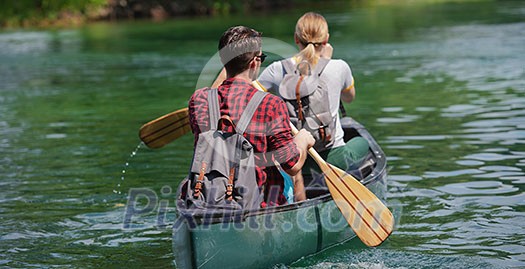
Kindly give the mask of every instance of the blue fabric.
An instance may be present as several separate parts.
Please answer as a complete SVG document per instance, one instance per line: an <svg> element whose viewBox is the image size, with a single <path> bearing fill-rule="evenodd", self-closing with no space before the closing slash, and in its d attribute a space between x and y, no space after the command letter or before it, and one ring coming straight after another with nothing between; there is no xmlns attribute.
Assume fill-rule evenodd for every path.
<svg viewBox="0 0 525 269"><path fill-rule="evenodd" d="M292 178L286 173L281 169L279 169L280 172L284 179L284 185L283 194L285 197L288 203L290 204L294 202L294 187Z"/></svg>

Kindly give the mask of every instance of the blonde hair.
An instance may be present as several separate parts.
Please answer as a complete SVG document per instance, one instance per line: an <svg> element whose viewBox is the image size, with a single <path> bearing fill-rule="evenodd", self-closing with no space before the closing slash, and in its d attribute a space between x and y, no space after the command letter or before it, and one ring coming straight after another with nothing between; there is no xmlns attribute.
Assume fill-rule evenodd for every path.
<svg viewBox="0 0 525 269"><path fill-rule="evenodd" d="M295 56L298 64L307 61L311 65L315 65L319 58L316 54L316 50L322 45L326 43L328 38L328 24L323 16L314 12L308 12L298 19L295 30L295 37L305 48ZM304 74L303 70L300 72Z"/></svg>

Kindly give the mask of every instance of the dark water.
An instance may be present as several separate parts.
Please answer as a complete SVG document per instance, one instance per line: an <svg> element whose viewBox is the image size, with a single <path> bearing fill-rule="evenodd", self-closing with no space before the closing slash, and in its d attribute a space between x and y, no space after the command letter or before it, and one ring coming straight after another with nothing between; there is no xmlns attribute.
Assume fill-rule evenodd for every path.
<svg viewBox="0 0 525 269"><path fill-rule="evenodd" d="M229 25L244 24L264 32L265 36L292 44L294 22L305 10L298 9L279 13L211 19L182 19L160 23L139 22L112 24L95 24L77 29L62 30L2 32L0 39L0 267L15 268L69 267L76 268L164 268L172 266L170 223L173 219L173 190L186 172L192 152L192 137L188 135L158 151L139 146L138 129L145 122L185 106L205 65L215 52L218 37ZM422 1L409 4L342 5L320 9L329 22L335 57L345 59L352 65L359 97L346 110L368 128L385 150L390 164L388 204L400 217L395 231L385 244L373 250L352 242L297 262L291 268L525 268L525 4L520 1L469 1L465 3L438 1ZM145 188L157 196L149 208L144 201L143 213L131 218L132 229L123 229L127 193L133 188ZM167 215L157 214L159 208L168 210ZM167 222L167 228L158 227Z"/></svg>

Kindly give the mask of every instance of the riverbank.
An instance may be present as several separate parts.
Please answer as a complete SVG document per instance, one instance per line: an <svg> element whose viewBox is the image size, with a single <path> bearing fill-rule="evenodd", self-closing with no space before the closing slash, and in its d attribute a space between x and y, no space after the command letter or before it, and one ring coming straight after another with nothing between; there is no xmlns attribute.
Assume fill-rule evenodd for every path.
<svg viewBox="0 0 525 269"><path fill-rule="evenodd" d="M178 17L201 16L210 16L234 14L248 14L256 11L261 12L290 8L300 5L311 4L318 2L313 0L305 1L296 0L292 1L271 0L249 1L232 0L220 1L211 1L201 0L197 1L167 0L152 1L142 0L99 0L77 1L72 0L56 1L35 0L13 3L0 3L0 29L21 28L33 28L67 27L76 26L95 21L120 21L141 19L159 21Z"/></svg>
<svg viewBox="0 0 525 269"><path fill-rule="evenodd" d="M0 29L35 28L60 28L77 26L96 21L115 21L146 20L159 21L183 17L208 17L230 15L241 15L248 16L252 14L271 13L281 10L309 9L314 10L323 9L323 6L337 6L345 10L351 10L356 8L389 5L406 5L411 0L352 0L348 1L338 0L263 0L253 1L231 0L196 0L192 1L178 0L158 0L154 1L144 0L62 0L58 1L46 0L26 0L24 1L0 1ZM432 3L482 1L484 0L420 0L417 5L424 5L426 1Z"/></svg>

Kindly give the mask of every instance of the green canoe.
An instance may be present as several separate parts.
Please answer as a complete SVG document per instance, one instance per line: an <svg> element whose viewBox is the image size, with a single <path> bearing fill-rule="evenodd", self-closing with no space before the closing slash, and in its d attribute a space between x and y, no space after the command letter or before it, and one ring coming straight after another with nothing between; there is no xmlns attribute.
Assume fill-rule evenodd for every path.
<svg viewBox="0 0 525 269"><path fill-rule="evenodd" d="M351 239L356 236L335 204L326 186L305 182L308 200L281 206L242 212L232 215L211 214L197 219L193 216L186 216L177 210L178 218L173 227L173 249L176 268L268 268L278 264L289 264L301 258L321 251L329 247ZM341 118L346 140L354 136L361 136L369 141L370 147L370 155L357 170L350 172L378 197L384 199L386 192L386 158L382 150L374 139L362 125L349 117Z"/></svg>

